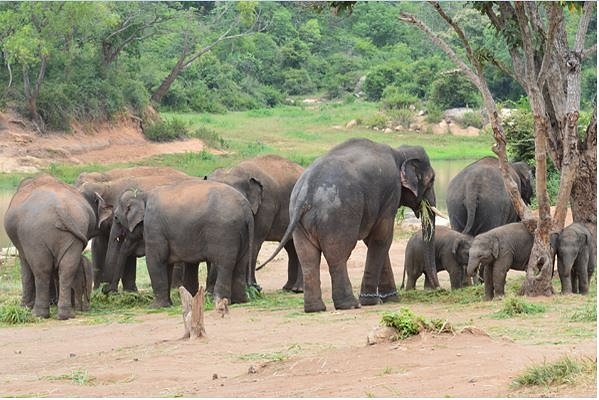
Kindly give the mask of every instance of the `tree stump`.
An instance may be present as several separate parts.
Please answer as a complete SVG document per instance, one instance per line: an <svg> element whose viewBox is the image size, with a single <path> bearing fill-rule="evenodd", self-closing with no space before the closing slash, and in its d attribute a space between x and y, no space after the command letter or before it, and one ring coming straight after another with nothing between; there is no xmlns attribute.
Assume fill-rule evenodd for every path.
<svg viewBox="0 0 599 400"><path fill-rule="evenodd" d="M183 320L185 328L185 332L183 338L199 338L207 336L204 326L204 303L205 295L203 286L200 286L197 294L193 297L183 286L179 286L179 291L182 303L183 315Z"/></svg>

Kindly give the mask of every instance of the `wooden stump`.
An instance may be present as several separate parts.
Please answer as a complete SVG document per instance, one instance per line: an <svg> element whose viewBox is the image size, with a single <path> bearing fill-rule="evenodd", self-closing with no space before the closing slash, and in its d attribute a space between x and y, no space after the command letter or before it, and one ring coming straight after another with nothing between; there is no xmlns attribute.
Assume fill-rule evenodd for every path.
<svg viewBox="0 0 599 400"><path fill-rule="evenodd" d="M185 333L183 338L198 338L207 336L204 326L204 300L205 296L204 289L201 285L197 294L193 297L183 286L179 286L179 291L182 303L183 315L183 320L185 328Z"/></svg>

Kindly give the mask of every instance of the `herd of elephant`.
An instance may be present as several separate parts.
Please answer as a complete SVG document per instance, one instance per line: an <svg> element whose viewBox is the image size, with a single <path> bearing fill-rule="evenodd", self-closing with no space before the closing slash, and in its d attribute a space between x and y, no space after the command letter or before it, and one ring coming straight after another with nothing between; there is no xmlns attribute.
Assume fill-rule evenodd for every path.
<svg viewBox="0 0 599 400"><path fill-rule="evenodd" d="M288 279L282 289L303 294L305 312L325 311L320 278L320 262L323 255L329 267L334 308L345 309L399 300L389 254L398 207L409 207L422 222L422 229L409 240L405 254L404 277L407 272L407 289L414 288L416 280L424 273L427 287L439 287L437 271L448 270L452 289L464 286L479 269L484 277L485 298L502 295L508 268L525 269L533 238L518 220L499 173L497 160L488 156L466 167L448 185L447 206L451 227L435 226L436 202L434 187L435 174L425 150L419 146L391 146L356 137L337 145L306 168L272 154L246 160L229 169L219 169L200 179L171 168L157 167L133 167L81 174L72 186L46 174L22 181L6 210L4 225L9 238L18 250L21 262L22 304L41 317L49 317L49 305L56 296L59 319L72 318L75 310L88 310L90 292L105 282L104 292L118 291L120 282L124 291L136 291L136 258L145 256L154 297L152 307L171 306L170 289L181 284L193 295L199 289L198 263L207 262L206 290L218 300L238 303L247 301L247 286L258 286L255 272L285 248L288 256ZM582 224L573 224L551 239L557 254L562 291L585 293L596 262L591 235ZM359 239L368 247L359 296L354 295L346 264ZM527 204L533 195L531 173L525 163L513 163L511 174ZM270 258L257 268L257 256L264 241L280 242ZM91 239L91 263L82 253Z"/></svg>

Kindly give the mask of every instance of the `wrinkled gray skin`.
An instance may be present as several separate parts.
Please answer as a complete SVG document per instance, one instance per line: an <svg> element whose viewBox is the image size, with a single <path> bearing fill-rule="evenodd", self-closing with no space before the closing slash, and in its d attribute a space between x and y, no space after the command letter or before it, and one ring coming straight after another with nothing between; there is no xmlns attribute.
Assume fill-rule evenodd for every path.
<svg viewBox="0 0 599 400"><path fill-rule="evenodd" d="M402 146L396 149L384 144L375 143L367 139L351 139L338 145L312 163L302 174L293 189L290 201L290 224L281 243L285 243L292 233L304 277L304 312L317 312L326 310L322 297L320 278L320 260L323 253L328 264L331 278L333 302L336 309L348 309L397 299L397 291L389 257L389 250L393 237L394 218L399 207L403 205L411 208L419 218L422 199L435 206L434 173L424 149L420 147ZM347 261L358 240L363 240L368 247L359 303L354 295L347 271ZM433 242L425 250L429 270L434 272L434 257ZM432 287L438 287L437 275L430 272L429 278L434 280ZM430 218L433 241L435 216L431 213ZM282 249L281 244L265 264Z"/></svg>
<svg viewBox="0 0 599 400"><path fill-rule="evenodd" d="M207 179L229 184L244 194L250 203L254 216L254 239L250 283L258 287L255 276L255 267L258 254L264 241L281 241L289 223L289 200L293 187L303 170L301 166L277 155L265 155L241 162L233 168L215 170ZM289 240L284 246L288 256L288 279L282 290L297 292L303 292L303 279L293 240Z"/></svg>
<svg viewBox="0 0 599 400"><path fill-rule="evenodd" d="M32 309L34 315L45 318L49 318L50 289L55 269L59 279L58 302L58 319L66 319L74 317L71 290L81 264L82 253L89 239L97 234L95 214L89 205L76 189L48 175L24 180L19 186L10 203L5 215L4 226L9 238L18 250L21 262L21 276L23 289L22 305Z"/></svg>
<svg viewBox="0 0 599 400"><path fill-rule="evenodd" d="M102 282L110 282L110 277L104 276L106 255L112 220L114 206L119 196L127 188L138 188L142 190L148 190L156 186L170 183L180 180L190 178L185 173L170 168L158 167L131 167L133 168L117 169L103 173L93 172L80 174L77 180L77 187L95 211L100 233L92 241L92 263L94 271L94 288L98 289ZM136 281L136 256L129 256L122 278L123 290L137 292Z"/></svg>
<svg viewBox="0 0 599 400"><path fill-rule="evenodd" d="M473 240L472 236L466 235L455 231L445 226L437 226L435 229L435 261L437 272L446 270L450 277L451 289L457 289L470 284L466 274L466 267L468 263L470 246ZM408 241L405 252L404 267L404 272L402 282L403 288L406 275L408 279L405 285L405 290L413 290L418 279L424 272L424 264L423 253L425 244L422 238L422 231L417 231ZM429 282L425 279L425 288L430 288Z"/></svg>
<svg viewBox="0 0 599 400"><path fill-rule="evenodd" d="M461 171L449 182L446 197L447 208L452 229L473 236L486 232L496 227L520 220L514 208L510 197L505 189L498 161L495 157L485 157L466 167ZM533 179L529 167L523 162L511 163L510 174L517 185L524 203L529 204L533 195Z"/></svg>
<svg viewBox="0 0 599 400"><path fill-rule="evenodd" d="M525 271L530 255L533 243L533 237L521 222L515 222L492 229L475 237L470 248L467 272L468 276L473 276L477 268L484 268L485 300L491 300L495 297L504 296L506 276L509 269Z"/></svg>
<svg viewBox="0 0 599 400"><path fill-rule="evenodd" d="M589 281L595 269L596 263L592 233L581 223L574 223L564 228L559 234L555 233L551 235L551 246L554 251L557 258L557 268L561 283L561 290L562 294L569 294L573 293L588 294Z"/></svg>
<svg viewBox="0 0 599 400"><path fill-rule="evenodd" d="M169 265L179 262L185 263L185 275L195 270L195 288L186 287L194 295L198 286L197 265L203 261L210 263L217 272L217 278L214 289L215 302L227 298L230 304L247 301L246 289L248 272L250 267L254 226L251 208L246 198L238 191L227 184L192 178L175 184L158 187L146 192L127 190L121 195L114 213L114 233L119 233L118 237L110 237L109 244L137 238L145 243L145 256L154 296L153 307L164 307L172 305L170 297L170 276ZM112 276L111 288L117 287L120 274L119 266L112 266ZM113 247L109 247L107 258L118 257L111 254Z"/></svg>
<svg viewBox="0 0 599 400"><path fill-rule="evenodd" d="M76 311L90 311L90 300L92 291L93 277L93 272L92 265L89 259L82 254L80 262L80 265L77 271L71 287L72 298L71 303ZM51 298L52 296L52 292L57 293L59 290L59 280L56 269L54 271L54 276L53 283L54 287L51 287Z"/></svg>

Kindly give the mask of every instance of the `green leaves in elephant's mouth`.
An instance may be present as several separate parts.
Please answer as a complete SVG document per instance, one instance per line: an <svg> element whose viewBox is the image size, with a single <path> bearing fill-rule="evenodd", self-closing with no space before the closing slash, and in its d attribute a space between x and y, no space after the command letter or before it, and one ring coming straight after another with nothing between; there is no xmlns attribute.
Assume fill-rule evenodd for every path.
<svg viewBox="0 0 599 400"><path fill-rule="evenodd" d="M420 204L420 217L422 230L423 234L423 238L425 241L429 241L432 239L434 230L434 224L432 220L431 221L431 216L434 212L427 200L422 200Z"/></svg>

